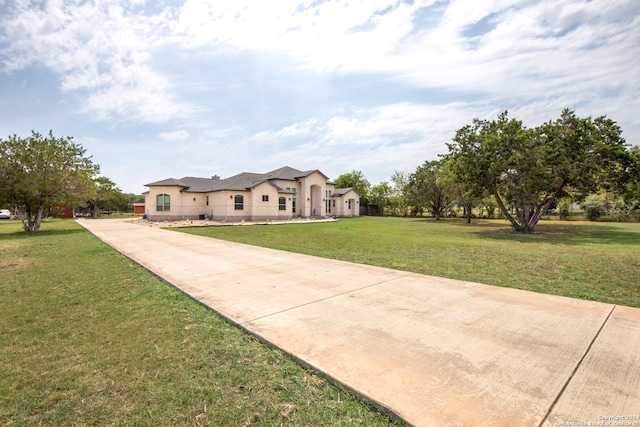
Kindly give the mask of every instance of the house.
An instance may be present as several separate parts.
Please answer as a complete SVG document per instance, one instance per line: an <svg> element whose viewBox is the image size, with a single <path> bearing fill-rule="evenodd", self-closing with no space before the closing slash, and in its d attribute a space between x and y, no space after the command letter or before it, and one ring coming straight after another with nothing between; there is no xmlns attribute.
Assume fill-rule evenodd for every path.
<svg viewBox="0 0 640 427"><path fill-rule="evenodd" d="M297 218L338 216L336 217L359 216L359 208L360 194L352 188L336 188L326 175L318 170L302 171L287 166L265 173L241 173L225 179L215 176L209 178L187 177L179 179L170 178L148 184L149 191L145 193L146 218L153 221L192 219L209 219L221 221L242 221L284 220Z"/></svg>

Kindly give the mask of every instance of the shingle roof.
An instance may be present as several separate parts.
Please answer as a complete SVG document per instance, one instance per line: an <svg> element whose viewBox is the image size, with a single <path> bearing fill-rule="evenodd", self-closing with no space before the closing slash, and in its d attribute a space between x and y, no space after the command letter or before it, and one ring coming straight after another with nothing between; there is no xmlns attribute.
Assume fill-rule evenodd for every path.
<svg viewBox="0 0 640 427"><path fill-rule="evenodd" d="M326 175L318 170L302 171L286 166L264 174L244 172L225 179L213 178L184 177L178 180L171 178L145 185L148 186L178 186L183 187L182 191L189 192L207 192L227 190L232 190L245 191L254 187L262 183L267 182L283 191L283 189L277 186L272 180L296 180L299 178L305 177L315 172L319 173L327 179Z"/></svg>
<svg viewBox="0 0 640 427"><path fill-rule="evenodd" d="M315 172L319 173L325 177L326 180L328 177L318 170L301 171L287 166L283 167L270 172L263 175L268 179L273 179L294 180L300 178L305 177Z"/></svg>
<svg viewBox="0 0 640 427"><path fill-rule="evenodd" d="M250 173L244 172L225 179L213 181L210 191L229 190L246 190L255 186L265 181L264 174Z"/></svg>
<svg viewBox="0 0 640 427"><path fill-rule="evenodd" d="M352 187L347 187L345 188L337 188L333 191L332 196L333 198L334 196L337 197L342 196L349 192L349 191L353 191L357 194L359 195L361 194Z"/></svg>
<svg viewBox="0 0 640 427"><path fill-rule="evenodd" d="M188 188L184 191L191 192L207 192L211 191L212 183L216 181L212 178L187 177L186 177L180 179L180 181L186 183Z"/></svg>
<svg viewBox="0 0 640 427"><path fill-rule="evenodd" d="M188 185L180 180L178 180L173 178L170 178L155 182L148 184L144 185L148 187L153 186L175 186L188 187Z"/></svg>

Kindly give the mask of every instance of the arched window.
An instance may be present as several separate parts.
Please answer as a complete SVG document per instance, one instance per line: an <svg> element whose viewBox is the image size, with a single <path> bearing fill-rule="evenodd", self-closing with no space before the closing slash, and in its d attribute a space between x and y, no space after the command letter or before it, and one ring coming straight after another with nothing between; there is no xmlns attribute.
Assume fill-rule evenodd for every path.
<svg viewBox="0 0 640 427"><path fill-rule="evenodd" d="M161 194L156 196L156 201L157 211L170 211L170 196L166 194Z"/></svg>
<svg viewBox="0 0 640 427"><path fill-rule="evenodd" d="M236 195L234 199L234 209L237 210L243 210L244 208L244 196L240 195Z"/></svg>

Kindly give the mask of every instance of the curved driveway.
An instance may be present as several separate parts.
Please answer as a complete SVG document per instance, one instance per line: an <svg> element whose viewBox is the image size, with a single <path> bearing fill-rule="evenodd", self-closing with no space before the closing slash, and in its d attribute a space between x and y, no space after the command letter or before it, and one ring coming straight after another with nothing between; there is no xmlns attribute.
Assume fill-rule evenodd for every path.
<svg viewBox="0 0 640 427"><path fill-rule="evenodd" d="M141 225L124 220L78 220L80 224L109 245L245 329L393 413L409 424L424 426L482 426L491 425L518 426L603 425L621 415L640 426L640 309L458 281L250 246Z"/></svg>

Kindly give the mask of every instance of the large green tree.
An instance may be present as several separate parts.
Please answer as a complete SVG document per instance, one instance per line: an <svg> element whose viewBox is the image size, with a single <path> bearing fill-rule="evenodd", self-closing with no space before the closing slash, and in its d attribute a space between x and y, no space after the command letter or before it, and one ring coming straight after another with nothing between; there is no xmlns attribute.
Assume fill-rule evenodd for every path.
<svg viewBox="0 0 640 427"><path fill-rule="evenodd" d="M618 125L607 117L599 117L595 119L577 117L573 111L565 109L557 120L548 122L537 128L529 129L516 119L509 119L507 112L500 114L497 120L490 121L477 119L457 131L452 143L448 144L449 152L445 157L458 181L467 185L477 194L484 192L493 196L502 213L517 231L530 232L534 230L541 217L557 200L569 191L582 197L604 187L613 188L627 182L631 163L631 157Z"/></svg>
<svg viewBox="0 0 640 427"><path fill-rule="evenodd" d="M640 204L640 147L635 146L631 148L631 153L633 162L632 175L632 179L627 184L625 190L625 198L631 203Z"/></svg>
<svg viewBox="0 0 640 427"><path fill-rule="evenodd" d="M366 203L369 193L371 186L369 182L361 171L352 170L351 172L342 174L337 178L334 182L336 188L345 188L352 187L360 194L361 198L361 204Z"/></svg>
<svg viewBox="0 0 640 427"><path fill-rule="evenodd" d="M371 187L369 195L369 203L375 207L373 214L384 216L386 208L390 206L392 198L393 192L393 187L390 186L388 182L385 181L372 187Z"/></svg>
<svg viewBox="0 0 640 427"><path fill-rule="evenodd" d="M398 215L407 216L410 204L408 199L409 175L404 172L395 170L391 178L391 182L393 189L390 204L393 215Z"/></svg>
<svg viewBox="0 0 640 427"><path fill-rule="evenodd" d="M93 197L88 200L87 204L92 214L92 218L97 218L101 210L117 210L119 207L127 204L127 197L116 185L113 181L106 177L94 177L94 183L96 187Z"/></svg>
<svg viewBox="0 0 640 427"><path fill-rule="evenodd" d="M452 202L459 206L463 207L465 219L467 223L471 223L473 208L479 204L487 191L471 182L464 182L456 173L453 162L443 160L443 164L444 186L450 197Z"/></svg>
<svg viewBox="0 0 640 427"><path fill-rule="evenodd" d="M422 165L418 167L414 173L410 175L408 189L410 203L419 210L425 208L433 214L436 220L440 220L446 209L449 205L450 200L443 168L443 161L438 160L427 161Z"/></svg>
<svg viewBox="0 0 640 427"><path fill-rule="evenodd" d="M29 137L21 138L14 134L6 139L0 139L0 198L0 202L16 207L22 212L24 230L30 232L39 232L42 217L51 209L63 206L72 207L91 198L95 188L92 177L99 172L99 166L93 163L90 156L85 156L86 150L70 137L55 137L51 131L46 136L33 131Z"/></svg>

